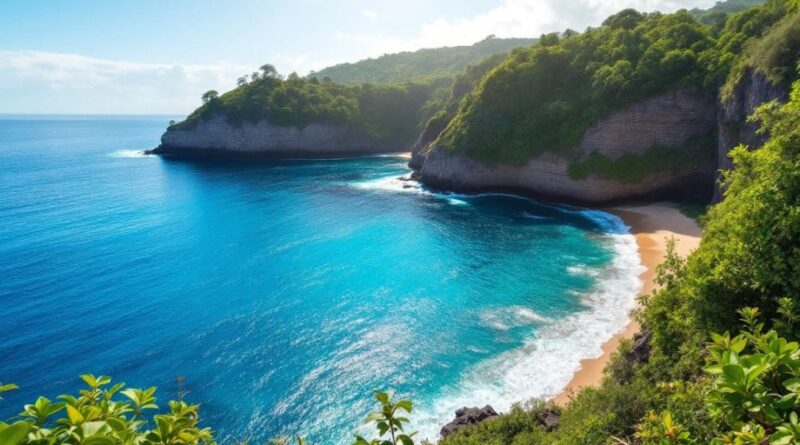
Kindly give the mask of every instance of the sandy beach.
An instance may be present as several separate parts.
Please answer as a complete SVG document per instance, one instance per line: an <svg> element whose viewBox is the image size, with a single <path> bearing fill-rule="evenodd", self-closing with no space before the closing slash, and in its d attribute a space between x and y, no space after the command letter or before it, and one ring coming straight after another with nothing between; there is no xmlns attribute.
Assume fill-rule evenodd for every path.
<svg viewBox="0 0 800 445"><path fill-rule="evenodd" d="M673 203L656 203L651 205L612 208L607 211L621 217L627 225L631 227L631 233L635 235L642 263L646 270L640 275L643 285L639 296L651 293L655 288L654 282L656 266L661 263L666 254L667 238L675 237L677 254L685 257L700 244L701 230L694 220L682 214ZM602 355L596 358L581 360L581 367L575 374L563 392L552 400L558 404L565 404L574 393L582 387L599 385L603 375L603 369L623 338L632 338L639 329L638 323L632 319L627 327L604 344Z"/></svg>

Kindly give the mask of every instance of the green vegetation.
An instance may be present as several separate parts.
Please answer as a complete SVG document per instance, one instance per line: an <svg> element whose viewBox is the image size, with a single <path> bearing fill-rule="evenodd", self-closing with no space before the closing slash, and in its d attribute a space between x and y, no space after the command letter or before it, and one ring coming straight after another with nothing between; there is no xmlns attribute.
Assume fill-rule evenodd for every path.
<svg viewBox="0 0 800 445"><path fill-rule="evenodd" d="M448 437L442 445L483 444L754 444L798 444L800 353L796 341L800 336L800 182L800 82L796 82L789 104L767 104L756 114L772 137L763 148L752 152L741 146L733 152L736 169L724 176L728 187L723 201L710 209L704 218L704 235L699 249L687 258L677 257L672 241L666 261L658 269L657 281L661 288L643 299L638 318L651 334L649 357L644 363L633 359L631 342L624 342L608 366L601 387L583 390L563 409L560 428L547 434L534 420L542 405L520 406L508 415ZM723 333L739 331L744 320L743 333L734 337Z"/></svg>
<svg viewBox="0 0 800 445"><path fill-rule="evenodd" d="M462 152L488 163L520 164L545 151L568 152L577 145L590 124L612 111L639 99L680 86L703 86L705 79L702 58L704 52L714 48L714 40L708 27L701 24L685 11L670 15L642 14L632 10L625 10L607 19L602 27L578 34L544 36L536 46L528 50L516 50L483 80L475 91L462 101L459 111L442 134L438 143L448 149Z"/></svg>
<svg viewBox="0 0 800 445"><path fill-rule="evenodd" d="M373 424L378 431L378 438L368 441L358 434L354 445L396 445L399 443L402 445L413 445L413 437L416 433L405 434L403 425L408 423L409 419L400 415L401 411L405 411L409 415L412 411L413 405L410 400L402 400L392 403L391 398L391 394L375 390L374 395L380 405L380 409L369 414L366 419L366 423ZM386 435L388 439L380 439Z"/></svg>
<svg viewBox="0 0 800 445"><path fill-rule="evenodd" d="M725 1L718 1L713 7L703 10L696 7L689 12L701 21L701 22L721 28L725 23L729 15L733 14L764 3L764 0L727 0Z"/></svg>
<svg viewBox="0 0 800 445"><path fill-rule="evenodd" d="M570 163L568 170L570 177L574 179L585 179L591 174L607 179L612 179L624 184L636 184L651 174L662 172L668 172L677 173L698 165L707 164L713 160L715 155L714 145L715 140L712 134L688 143L689 149L654 145L644 152L640 154L627 153L618 158L613 159L595 152L583 159L575 160Z"/></svg>
<svg viewBox="0 0 800 445"><path fill-rule="evenodd" d="M673 14L642 14L632 10L626 10L608 18L601 27L579 34L572 32L542 36L538 44L529 49L518 49L484 77L475 89L461 100L458 110L446 125L436 122L444 130L435 144L448 150L466 154L488 164L520 165L543 152L559 153L569 158L589 126L599 119L636 101L661 93L689 86L714 95L725 82L729 91L749 67L762 72L773 82L785 84L795 77L794 62L800 54L800 22L797 15L788 15L789 3L782 0L771 0L766 4L729 16L726 11L739 9L744 4L730 3L718 5L725 19L708 24L698 21L692 13L683 10ZM443 120L447 114L436 114Z"/></svg>
<svg viewBox="0 0 800 445"><path fill-rule="evenodd" d="M708 210L708 206L701 204L693 204L683 204L679 206L680 212L686 216L694 220L702 226L704 217Z"/></svg>
<svg viewBox="0 0 800 445"><path fill-rule="evenodd" d="M9 445L192 445L214 444L211 429L199 427L199 405L190 405L182 401L171 401L167 412L153 415L151 421L145 414L158 411L154 387L143 390L131 388L125 389L123 384L111 385L111 378L104 376L82 375L82 380L88 385L78 396L62 395L58 403L41 396L34 403L25 405L17 421L10 423L0 422L0 444Z"/></svg>
<svg viewBox="0 0 800 445"><path fill-rule="evenodd" d="M471 46L420 50L416 52L394 54L350 64L338 65L312 74L305 79L293 73L284 79L271 64L264 65L258 72L239 78L237 88L222 95L212 89L201 96L203 105L182 122L170 124L171 129L191 129L200 121L223 114L232 125L239 126L246 122L254 123L266 119L275 125L301 127L314 123L345 125L364 131L384 143L411 146L426 122L450 101L453 115L458 101L475 86L485 72L471 66L486 67L488 63L480 61L487 57L494 64L499 63L504 53L515 47L532 45L536 39L499 39L491 37Z"/></svg>
<svg viewBox="0 0 800 445"><path fill-rule="evenodd" d="M315 78L302 78L293 73L284 80L271 65L264 65L261 71L240 79L238 88L221 95L212 90L202 95L203 105L193 112L185 121L172 125L172 129L191 129L201 120L223 114L232 125L238 126L245 122L255 123L267 119L274 125L303 127L311 123L324 123L338 125L348 125L362 130L385 142L410 145L416 137L420 129L420 123L428 118L419 112L436 90L449 84L445 81L376 86L368 84L356 86L341 85L328 80L319 81Z"/></svg>
<svg viewBox="0 0 800 445"><path fill-rule="evenodd" d="M506 58L507 54L499 54L487 58L476 64L468 66L464 72L456 78L448 90L440 89L424 106L422 112L423 116L431 116L427 122L423 134L429 141L435 139L447 125L457 112L460 101L468 94L474 90L484 76Z"/></svg>
<svg viewBox="0 0 800 445"><path fill-rule="evenodd" d="M517 47L529 46L535 43L536 39L497 38L490 36L482 41L470 46L463 46L428 49L386 55L373 59L368 59L353 63L341 64L326 68L310 75L319 79L329 78L336 82L347 84L376 83L426 82L432 79L451 78L463 72L466 67L494 55L506 53Z"/></svg>
<svg viewBox="0 0 800 445"><path fill-rule="evenodd" d="M748 69L754 69L768 77L775 84L787 84L790 76L786 76L786 70L791 70L793 75L794 61L800 53L800 47L791 42L793 36L791 22L797 20L797 16L789 13L790 2L773 1L763 6L747 10L730 18L719 36L717 46L717 56L710 64L709 74L715 82L723 84L721 90L723 99L729 97ZM783 25L773 26L783 18Z"/></svg>

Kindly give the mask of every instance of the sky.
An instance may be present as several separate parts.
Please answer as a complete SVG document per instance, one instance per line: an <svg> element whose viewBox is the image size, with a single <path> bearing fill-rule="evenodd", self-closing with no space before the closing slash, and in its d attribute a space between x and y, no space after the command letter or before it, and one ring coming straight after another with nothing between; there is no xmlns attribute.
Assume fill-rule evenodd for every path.
<svg viewBox="0 0 800 445"><path fill-rule="evenodd" d="M671 12L680 8L709 7L715 0L404 0L317 0L1 0L0 5L0 114L187 114L199 105L201 93L210 89L226 91L234 87L236 78L266 63L274 64L281 73L297 72L302 75L327 66L400 51L474 43L492 34L498 37L536 37L543 33L599 25L605 17L629 6L644 11Z"/></svg>

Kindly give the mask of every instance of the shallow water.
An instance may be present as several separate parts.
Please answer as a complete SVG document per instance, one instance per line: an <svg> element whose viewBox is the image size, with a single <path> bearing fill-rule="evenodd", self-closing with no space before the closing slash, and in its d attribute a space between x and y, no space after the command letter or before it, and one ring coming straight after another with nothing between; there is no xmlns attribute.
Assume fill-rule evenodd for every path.
<svg viewBox="0 0 800 445"><path fill-rule="evenodd" d="M168 118L20 118L0 118L0 358L0 382L16 382L21 388L0 401L0 418L12 416L40 393L49 397L79 388L79 373L107 374L134 386L158 385L161 403L176 396L176 376L185 376L189 401L202 403L203 420L223 438L264 438L300 432L319 444L347 443L371 405L371 390L391 389L416 401L414 428L431 438L459 406L492 404L499 411L527 398L554 395L566 385L581 358L599 354L601 343L624 325L638 289L639 262L634 239L618 219L605 213L552 206L504 195L463 196L435 194L398 177L409 174L404 159L386 156L344 160L268 162L182 162L141 155L141 150L155 146Z"/></svg>

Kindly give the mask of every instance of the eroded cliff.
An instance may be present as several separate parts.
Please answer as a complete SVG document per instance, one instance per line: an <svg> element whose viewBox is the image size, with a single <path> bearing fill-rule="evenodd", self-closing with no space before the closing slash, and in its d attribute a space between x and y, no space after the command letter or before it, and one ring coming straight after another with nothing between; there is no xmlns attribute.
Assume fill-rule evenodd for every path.
<svg viewBox="0 0 800 445"><path fill-rule="evenodd" d="M162 136L160 146L150 152L159 154L204 155L223 154L291 156L299 155L368 154L391 151L399 151L405 147L380 141L364 131L350 126L311 123L303 127L279 126L263 121L256 123L245 122L238 126L231 125L224 116L216 116L206 120L201 120L189 128L170 128Z"/></svg>
<svg viewBox="0 0 800 445"><path fill-rule="evenodd" d="M751 150L761 147L768 138L768 134L758 134L758 124L746 120L761 104L775 100L785 101L788 97L788 92L783 87L772 85L765 76L753 70L748 70L728 97L721 101L717 114L718 126L718 136L717 155L718 171L727 170L734 167L728 153L739 144L747 145ZM719 184L719 174L718 173L712 204L721 201L723 196L723 190Z"/></svg>
<svg viewBox="0 0 800 445"><path fill-rule="evenodd" d="M497 189L515 189L550 199L591 204L599 204L647 197L651 198L677 194L710 194L715 169L714 148L709 144L716 130L716 106L714 96L690 89L681 89L638 102L597 122L587 130L580 144L569 153L545 153L520 166L504 165L489 165L460 154L450 152L436 146L435 142L415 151L412 163L422 181L436 187L466 191ZM684 160L674 165L660 162L662 155ZM626 168L639 170L634 177ZM576 166L585 166L579 173Z"/></svg>

